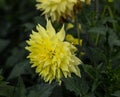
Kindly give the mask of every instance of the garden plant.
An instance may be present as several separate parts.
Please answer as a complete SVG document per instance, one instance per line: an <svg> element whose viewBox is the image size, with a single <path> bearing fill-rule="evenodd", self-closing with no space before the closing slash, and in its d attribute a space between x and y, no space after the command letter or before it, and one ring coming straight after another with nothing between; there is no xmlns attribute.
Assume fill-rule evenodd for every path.
<svg viewBox="0 0 120 97"><path fill-rule="evenodd" d="M0 97L120 97L120 0L0 0Z"/></svg>

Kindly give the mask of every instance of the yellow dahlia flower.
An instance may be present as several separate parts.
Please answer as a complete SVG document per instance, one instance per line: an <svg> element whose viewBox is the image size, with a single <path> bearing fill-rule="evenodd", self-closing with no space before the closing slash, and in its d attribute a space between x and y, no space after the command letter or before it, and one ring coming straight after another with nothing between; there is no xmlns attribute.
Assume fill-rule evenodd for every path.
<svg viewBox="0 0 120 97"><path fill-rule="evenodd" d="M73 9L74 5L77 4L78 1L86 1L84 0L35 0L39 3L37 4L36 5L37 9L39 10L39 9L43 11L43 15L44 14L51 17L53 21L58 20L59 20L61 16L64 17L68 16L72 17Z"/></svg>
<svg viewBox="0 0 120 97"><path fill-rule="evenodd" d="M38 74L47 82L51 83L54 79L59 82L61 82L61 77L65 77L66 78L71 76L71 73L75 73L76 75L80 77L80 71L78 67L78 65L82 63L80 59L75 56L75 51L78 49L68 42L64 41L65 35L64 26L62 27L60 31L56 33L56 32L51 23L51 21L47 20L47 22L46 29L40 25L39 24L36 26L37 32L33 31L32 32L31 36L30 34L30 38L27 42L28 46L26 48L30 53L28 57L26 58L29 58L31 63L32 63L32 67L36 67L36 73L40 73Z"/></svg>

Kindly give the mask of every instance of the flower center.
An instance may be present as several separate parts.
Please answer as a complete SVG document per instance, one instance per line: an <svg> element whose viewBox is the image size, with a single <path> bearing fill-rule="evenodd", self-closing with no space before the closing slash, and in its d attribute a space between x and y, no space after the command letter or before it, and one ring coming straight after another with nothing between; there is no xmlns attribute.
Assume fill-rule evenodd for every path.
<svg viewBox="0 0 120 97"><path fill-rule="evenodd" d="M49 51L48 55L49 53L49 58L52 59L55 55L56 52L54 51L56 50L52 51L53 50Z"/></svg>

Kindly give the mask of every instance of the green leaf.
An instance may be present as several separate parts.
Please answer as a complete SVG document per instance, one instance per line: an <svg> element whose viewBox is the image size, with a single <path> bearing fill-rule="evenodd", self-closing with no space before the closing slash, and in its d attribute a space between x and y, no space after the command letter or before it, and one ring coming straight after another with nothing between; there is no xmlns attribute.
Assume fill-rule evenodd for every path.
<svg viewBox="0 0 120 97"><path fill-rule="evenodd" d="M95 68L94 68L90 65L84 65L86 64L82 65L85 71L85 73L86 71L93 80L93 82L91 90L93 93L99 85L100 84L101 84L100 78L101 80L101 74L100 74L102 71L102 64L100 64Z"/></svg>
<svg viewBox="0 0 120 97"><path fill-rule="evenodd" d="M0 75L0 84L1 84L4 78L2 78L4 77Z"/></svg>
<svg viewBox="0 0 120 97"><path fill-rule="evenodd" d="M100 83L99 78L96 78L93 83L92 88L92 92L94 92L98 86L101 82Z"/></svg>
<svg viewBox="0 0 120 97"><path fill-rule="evenodd" d="M8 45L10 41L8 40L0 39L0 52L2 52Z"/></svg>
<svg viewBox="0 0 120 97"><path fill-rule="evenodd" d="M119 97L120 97L120 90L116 91L112 94L112 96Z"/></svg>
<svg viewBox="0 0 120 97"><path fill-rule="evenodd" d="M102 19L102 23L105 24L108 22L111 23L116 23L118 22L114 19L110 17L105 17Z"/></svg>
<svg viewBox="0 0 120 97"><path fill-rule="evenodd" d="M99 26L101 27L93 27L88 30L88 32L94 33L102 35L105 35L106 33L106 28L103 26Z"/></svg>
<svg viewBox="0 0 120 97"><path fill-rule="evenodd" d="M53 88L54 90L55 85L43 84L44 83L40 84L39 84L32 87L28 89L29 93L28 91L28 96L26 97L49 97L51 95Z"/></svg>
<svg viewBox="0 0 120 97"><path fill-rule="evenodd" d="M27 31L31 31L34 27L35 25L32 23L25 23L24 25L26 29L24 30Z"/></svg>
<svg viewBox="0 0 120 97"><path fill-rule="evenodd" d="M20 49L22 48L14 47L16 48L12 49L11 53L11 57L10 55L6 61L6 67L9 67L7 68L12 67L19 62L23 60L26 52L25 49Z"/></svg>
<svg viewBox="0 0 120 97"><path fill-rule="evenodd" d="M97 48L94 48L90 47L91 52L90 59L91 57L91 61L92 61L99 63L99 61L105 61L106 57L104 53L101 49ZM97 54L97 58L96 56ZM94 59L95 60L93 60L93 59Z"/></svg>
<svg viewBox="0 0 120 97"><path fill-rule="evenodd" d="M97 97L93 94L95 93L89 93L84 96L82 97Z"/></svg>
<svg viewBox="0 0 120 97"><path fill-rule="evenodd" d="M79 95L80 96L87 94L87 93L89 89L89 88L85 80L82 79L77 77L73 77L75 78L69 78L63 79L65 85L68 90L73 91L74 91L77 96Z"/></svg>
<svg viewBox="0 0 120 97"><path fill-rule="evenodd" d="M0 96L11 97L12 97L14 91L14 87L9 85L8 86L6 82L2 82L4 83L0 84Z"/></svg>
<svg viewBox="0 0 120 97"><path fill-rule="evenodd" d="M0 0L0 8L4 7L6 5L6 1L4 0Z"/></svg>
<svg viewBox="0 0 120 97"><path fill-rule="evenodd" d="M82 65L85 72L88 73L91 78L94 79L96 78L96 72L94 68L93 69L92 65L88 65L84 64L85 65Z"/></svg>
<svg viewBox="0 0 120 97"><path fill-rule="evenodd" d="M15 65L10 74L8 78L8 80L13 79L13 78L18 77L23 74L30 74L32 72L30 66L29 61L28 60L24 60L26 61L20 62L20 63Z"/></svg>
<svg viewBox="0 0 120 97"><path fill-rule="evenodd" d="M119 6L120 6L119 3L120 5L120 0L114 0L115 2L114 3L114 7L117 12L120 13ZM119 19L119 16L118 17Z"/></svg>
<svg viewBox="0 0 120 97"><path fill-rule="evenodd" d="M25 86L21 77L19 77L18 80L17 86L16 86L14 94L14 97L26 97L26 91Z"/></svg>
<svg viewBox="0 0 120 97"><path fill-rule="evenodd" d="M115 46L119 46L120 48L120 40L116 34L113 30L109 29L109 37L108 41L110 46L112 47Z"/></svg>
<svg viewBox="0 0 120 97"><path fill-rule="evenodd" d="M45 26L46 22L44 18L39 16L35 17L34 20L35 24L39 24L38 23L42 25L43 26Z"/></svg>

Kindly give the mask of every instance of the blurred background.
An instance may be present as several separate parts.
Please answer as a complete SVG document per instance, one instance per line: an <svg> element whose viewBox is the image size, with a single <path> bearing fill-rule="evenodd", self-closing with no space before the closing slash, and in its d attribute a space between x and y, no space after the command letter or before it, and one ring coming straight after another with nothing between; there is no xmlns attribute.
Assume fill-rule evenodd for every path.
<svg viewBox="0 0 120 97"><path fill-rule="evenodd" d="M72 78L62 79L64 83L60 86L55 83L55 82L50 85L42 80L35 72L34 68L31 68L29 61L26 57L28 53L25 49L26 43L26 39L27 41L32 30L36 28L34 27L39 23L45 27L46 22L44 16L40 16L42 12L36 10L35 4L36 6L36 0L0 0L0 97L57 97L114 97L120 97L120 6L120 0L91 0L91 5L84 5L81 11L77 14L78 18L78 21L81 25L80 37L83 41L83 45L78 47L81 53L78 53L83 63L80 67L82 75L82 78L78 78L74 74ZM78 39L77 34L75 27L65 32L71 34ZM56 22L52 24L54 25L57 30L61 27L61 23L56 23ZM66 19L62 21L66 26L72 20Z"/></svg>

